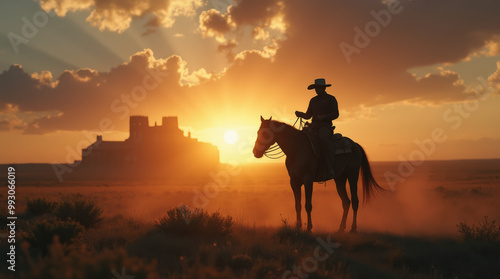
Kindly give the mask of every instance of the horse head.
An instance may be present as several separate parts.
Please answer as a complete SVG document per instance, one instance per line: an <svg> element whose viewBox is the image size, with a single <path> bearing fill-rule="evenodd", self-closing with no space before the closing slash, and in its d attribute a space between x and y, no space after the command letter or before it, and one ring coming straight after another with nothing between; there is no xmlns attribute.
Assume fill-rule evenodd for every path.
<svg viewBox="0 0 500 279"><path fill-rule="evenodd" d="M275 132L273 132L272 125L272 117L266 121L261 115L261 125L257 133L257 137L253 151L254 156L257 158L261 158L270 147L272 145L276 142L275 136Z"/></svg>

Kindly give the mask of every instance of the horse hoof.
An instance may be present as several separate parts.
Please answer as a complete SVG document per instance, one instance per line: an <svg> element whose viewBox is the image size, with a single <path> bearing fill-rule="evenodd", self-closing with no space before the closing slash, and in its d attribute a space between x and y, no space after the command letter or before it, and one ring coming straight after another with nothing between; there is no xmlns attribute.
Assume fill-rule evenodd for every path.
<svg viewBox="0 0 500 279"><path fill-rule="evenodd" d="M350 232L350 234L356 234L357 233L356 229L351 229Z"/></svg>
<svg viewBox="0 0 500 279"><path fill-rule="evenodd" d="M345 233L345 229L338 229L337 233Z"/></svg>

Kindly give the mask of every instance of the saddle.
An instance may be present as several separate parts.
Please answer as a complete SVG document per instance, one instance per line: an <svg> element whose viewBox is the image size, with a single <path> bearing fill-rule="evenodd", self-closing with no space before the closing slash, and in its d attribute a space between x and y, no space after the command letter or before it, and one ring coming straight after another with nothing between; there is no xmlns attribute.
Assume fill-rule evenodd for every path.
<svg viewBox="0 0 500 279"><path fill-rule="evenodd" d="M352 151L352 143L351 145L352 140L350 138L346 137L339 133L334 133L332 138L330 141L335 151L335 155L351 153ZM318 136L312 129L306 128L303 131L307 136L311 144L314 153L317 158L320 158L324 152L321 151L321 148ZM333 125L332 130L336 128Z"/></svg>
<svg viewBox="0 0 500 279"><path fill-rule="evenodd" d="M306 134L309 140L315 156L318 162L318 170L314 181L318 182L325 181L331 179L324 176L327 172L327 167L324 162L325 162L325 157L329 152L323 150L320 144L318 135L309 127L305 127L302 132ZM347 137L342 136L342 134L338 133L333 133L335 126L333 126L332 129L333 136L329 142L332 145L335 155L346 154L352 152L352 141ZM332 161L336 159L333 157Z"/></svg>

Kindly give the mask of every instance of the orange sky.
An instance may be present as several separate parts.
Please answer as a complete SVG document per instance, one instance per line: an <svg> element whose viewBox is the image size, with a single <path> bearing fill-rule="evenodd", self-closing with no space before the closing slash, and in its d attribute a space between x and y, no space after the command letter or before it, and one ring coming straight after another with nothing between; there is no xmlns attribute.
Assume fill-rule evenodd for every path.
<svg viewBox="0 0 500 279"><path fill-rule="evenodd" d="M165 115L178 115L181 128L200 139L218 145L222 162L254 162L251 151L261 115L293 124L295 120L294 110L306 110L309 99L316 93L305 89L315 78L322 77L334 85L327 90L338 99L340 112L336 130L363 145L371 160L407 160L420 144L431 138L435 129L443 132L445 140L438 142L425 159L500 158L500 120L498 95L500 76L500 20L497 15L498 3L491 1L390 1L386 3L368 0L354 1L243 0L235 2L228 0L163 0L132 2L98 1L24 0L11 3L1 11L0 90L0 163L45 162L63 162L74 159L100 133L105 140L124 140L128 135L128 116L136 114L149 115L151 126ZM224 141L224 134L229 128L239 133L239 140L231 145Z"/></svg>

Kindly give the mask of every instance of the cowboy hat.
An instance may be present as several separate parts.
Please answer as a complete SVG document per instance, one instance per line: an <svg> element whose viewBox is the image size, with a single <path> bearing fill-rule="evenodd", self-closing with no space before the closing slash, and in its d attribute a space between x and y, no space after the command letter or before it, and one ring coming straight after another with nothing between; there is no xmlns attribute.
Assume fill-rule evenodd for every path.
<svg viewBox="0 0 500 279"><path fill-rule="evenodd" d="M315 88L324 87L329 87L332 85L330 84L326 84L325 79L323 78L319 78L321 79L316 79L314 84L309 85L307 89L310 90Z"/></svg>

